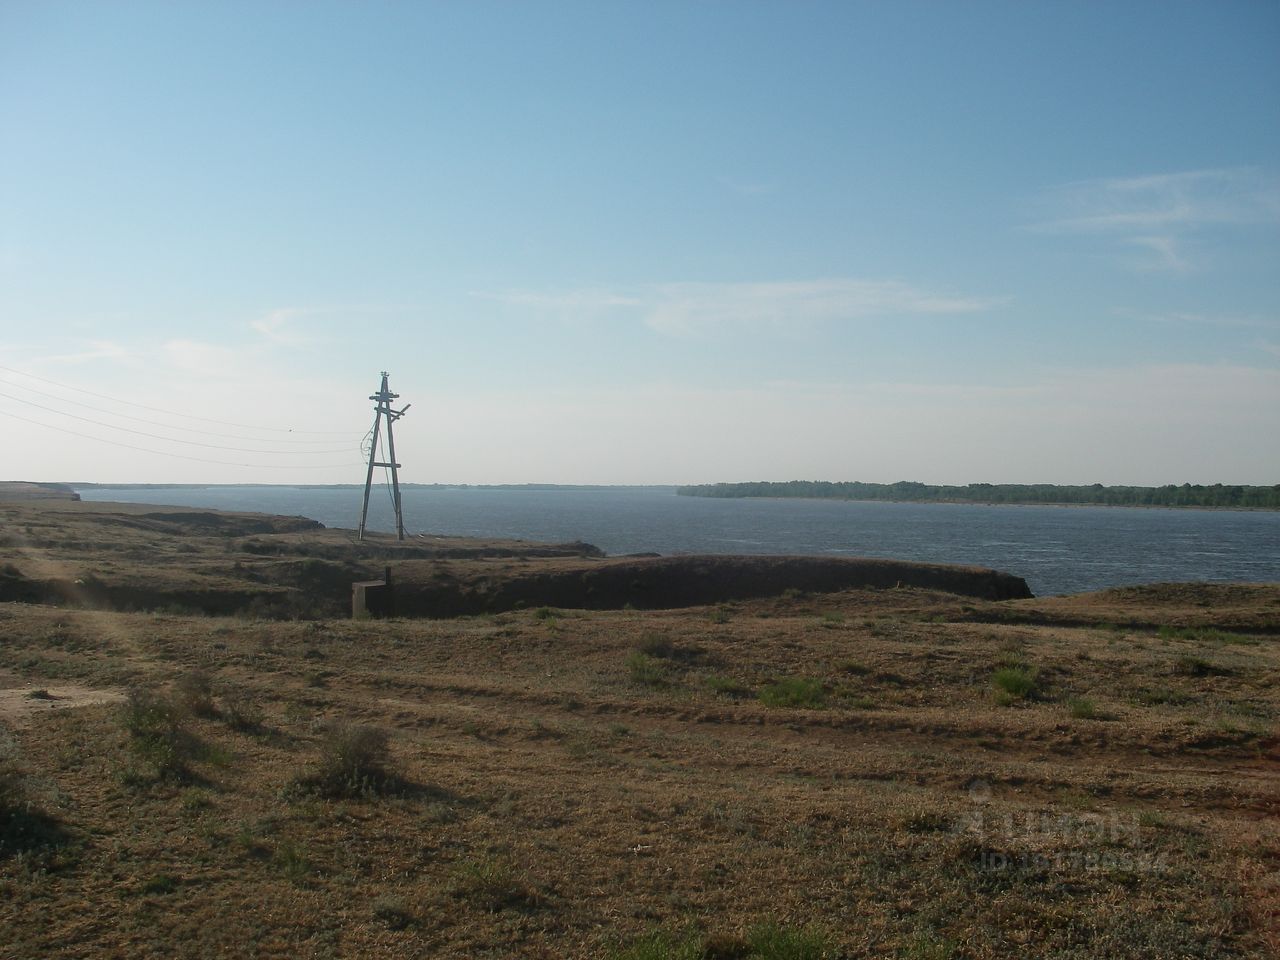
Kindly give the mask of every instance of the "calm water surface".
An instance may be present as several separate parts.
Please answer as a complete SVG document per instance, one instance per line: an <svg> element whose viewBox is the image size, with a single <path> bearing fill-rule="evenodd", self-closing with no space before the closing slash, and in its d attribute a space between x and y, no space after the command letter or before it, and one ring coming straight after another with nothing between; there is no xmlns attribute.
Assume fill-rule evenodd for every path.
<svg viewBox="0 0 1280 960"><path fill-rule="evenodd" d="M670 488L609 488L586 490L457 489L406 489L403 498L406 528L410 531L555 542L584 539L608 552L806 554L876 557L989 566L1024 577L1038 596L1157 581L1280 581L1280 513L1128 508L889 503L810 500L723 500L676 496ZM263 486L81 490L83 499L168 504L308 516L330 527L358 527L362 490ZM393 512L386 491L376 491L370 509L370 528L394 530Z"/></svg>

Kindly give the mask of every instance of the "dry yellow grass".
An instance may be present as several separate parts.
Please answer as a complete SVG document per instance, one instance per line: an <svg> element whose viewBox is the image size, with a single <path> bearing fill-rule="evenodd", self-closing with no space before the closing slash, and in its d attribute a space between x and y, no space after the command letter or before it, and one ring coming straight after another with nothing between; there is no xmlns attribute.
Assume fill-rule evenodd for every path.
<svg viewBox="0 0 1280 960"><path fill-rule="evenodd" d="M182 721L191 738L187 779L155 779L112 702L9 715L5 724L28 795L60 825L52 843L9 852L0 862L0 956L133 957L603 957L654 930L733 944L762 922L822 931L831 957L1059 957L1260 956L1277 949L1280 783L1280 586L1179 588L998 604L915 590L851 591L674 611L525 611L441 621L274 621L0 605L0 688L171 689L194 670L211 675L217 714ZM389 766L401 781L343 798L309 788L331 720L373 725L390 732ZM822 706L767 707L758 692L788 678L814 681ZM991 678L1001 666L1033 671L1038 695L1001 704ZM1250 625L1248 634L1214 630L1216 606ZM257 709L262 723L229 723L232 704ZM637 650L652 662L654 674L628 666Z"/></svg>

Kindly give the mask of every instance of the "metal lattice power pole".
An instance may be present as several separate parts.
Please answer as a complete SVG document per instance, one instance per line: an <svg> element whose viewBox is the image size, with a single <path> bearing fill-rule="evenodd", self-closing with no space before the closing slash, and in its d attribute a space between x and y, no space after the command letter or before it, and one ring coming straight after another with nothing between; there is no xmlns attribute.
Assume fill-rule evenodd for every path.
<svg viewBox="0 0 1280 960"><path fill-rule="evenodd" d="M398 469L400 465L396 461L393 432L393 424L409 410L410 404L397 411L391 408L391 400L399 398L398 394L390 392L388 382L388 373L384 371L381 375L380 391L368 398L376 402L374 423L371 433L368 467L358 539L364 539L374 469L379 466L389 468L391 473L392 493L396 521L397 539L403 541L405 537L400 491L398 481ZM388 453L388 462L376 461L382 421L385 416Z"/></svg>

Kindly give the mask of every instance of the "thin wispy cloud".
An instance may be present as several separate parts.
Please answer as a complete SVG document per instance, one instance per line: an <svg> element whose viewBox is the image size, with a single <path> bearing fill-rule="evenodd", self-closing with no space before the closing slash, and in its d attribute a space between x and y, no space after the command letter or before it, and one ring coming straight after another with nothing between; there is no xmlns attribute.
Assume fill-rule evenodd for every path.
<svg viewBox="0 0 1280 960"><path fill-rule="evenodd" d="M305 333L298 329L297 322L311 312L303 308L289 307L272 310L261 317L250 321L250 327L270 343L288 346L296 346L308 342L311 338Z"/></svg>
<svg viewBox="0 0 1280 960"><path fill-rule="evenodd" d="M579 289L554 292L519 290L496 292L473 291L472 296L516 306L525 307L540 311L550 311L564 313L592 313L639 306L643 301L637 296L596 288Z"/></svg>
<svg viewBox="0 0 1280 960"><path fill-rule="evenodd" d="M132 355L129 349L114 341L100 340L89 340L84 342L82 347L71 352L48 355L40 358L41 362L49 364L80 364L104 360L128 360Z"/></svg>
<svg viewBox="0 0 1280 960"><path fill-rule="evenodd" d="M370 316L403 313L411 311L411 307L395 305L375 304L363 305L289 306L276 308L249 322L249 327L268 343L282 346L295 347L318 344L325 341L327 337L321 327L336 320L359 321Z"/></svg>
<svg viewBox="0 0 1280 960"><path fill-rule="evenodd" d="M660 284L624 291L589 289L542 293L519 291L478 295L514 306L561 314L627 315L662 334L680 337L712 336L718 333L779 332L818 325L908 315L972 314L1002 304L1005 299L934 292L897 280L836 278L810 281L730 282L689 282Z"/></svg>
<svg viewBox="0 0 1280 960"><path fill-rule="evenodd" d="M1042 197L1043 218L1032 227L1040 233L1097 236L1149 252L1135 265L1149 269L1186 270L1196 265L1190 251L1190 238L1217 229L1280 223L1280 178L1255 167L1209 169L1123 178L1108 178L1080 181L1053 188Z"/></svg>
<svg viewBox="0 0 1280 960"><path fill-rule="evenodd" d="M832 279L815 281L740 283L684 283L661 286L656 292L656 300L644 319L651 328L663 333L683 336L709 334L718 330L779 330L798 326L903 315L929 315L975 313L999 303L996 299L938 294L895 280Z"/></svg>
<svg viewBox="0 0 1280 960"><path fill-rule="evenodd" d="M1251 329L1274 330L1280 329L1280 317L1266 317L1254 315L1212 314L1178 311L1155 313L1145 313L1117 307L1113 312L1118 316L1158 323L1182 326L1207 326L1231 329Z"/></svg>

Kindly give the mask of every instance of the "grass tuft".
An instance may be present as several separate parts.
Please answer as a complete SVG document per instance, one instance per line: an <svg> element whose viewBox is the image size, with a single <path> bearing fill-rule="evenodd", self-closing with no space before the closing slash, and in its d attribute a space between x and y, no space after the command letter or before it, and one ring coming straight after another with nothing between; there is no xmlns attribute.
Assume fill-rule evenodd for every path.
<svg viewBox="0 0 1280 960"><path fill-rule="evenodd" d="M821 708L826 705L826 693L821 681L809 678L787 677L769 684L759 692L758 697L763 704L772 707Z"/></svg>
<svg viewBox="0 0 1280 960"><path fill-rule="evenodd" d="M605 955L611 960L704 960L707 954L699 940L691 936L676 936L666 931L656 930L633 941L625 946L615 948Z"/></svg>
<svg viewBox="0 0 1280 960"><path fill-rule="evenodd" d="M203 671L197 670L183 674L175 681L173 691L173 700L179 707L190 715L207 718L215 715L212 680L209 674Z"/></svg>
<svg viewBox="0 0 1280 960"><path fill-rule="evenodd" d="M828 953L829 943L826 935L818 931L786 926L770 922L758 925L748 932L747 941L750 952L747 956L761 960L822 960Z"/></svg>
<svg viewBox="0 0 1280 960"><path fill-rule="evenodd" d="M631 681L639 685L652 687L664 685L668 680L668 667L666 663L654 657L637 650L632 652L628 657L626 663Z"/></svg>
<svg viewBox="0 0 1280 960"><path fill-rule="evenodd" d="M363 797L394 792L404 781L390 769L389 737L386 731L377 727L345 721L333 721L326 725L322 734L318 767L312 775L300 779L298 783L328 797Z"/></svg>
<svg viewBox="0 0 1280 960"><path fill-rule="evenodd" d="M997 700L1002 705L1007 705L1015 701L1033 698L1038 694L1036 672L1032 669L1020 666L1005 666L996 670L993 677Z"/></svg>
<svg viewBox="0 0 1280 960"><path fill-rule="evenodd" d="M450 891L454 895L491 912L511 907L536 905L538 895L508 861L490 857L465 861L455 869Z"/></svg>
<svg viewBox="0 0 1280 960"><path fill-rule="evenodd" d="M1095 719L1099 716L1096 703L1092 699L1085 697L1073 697L1068 700L1068 706L1072 717L1076 719Z"/></svg>
<svg viewBox="0 0 1280 960"><path fill-rule="evenodd" d="M751 696L751 689L743 683L732 678L719 675L712 675L705 678L705 685L712 692L718 695L738 699L746 698Z"/></svg>
<svg viewBox="0 0 1280 960"><path fill-rule="evenodd" d="M185 780L191 776L190 763L202 754L202 744L186 727L188 713L184 705L172 698L142 689L133 689L128 695L121 714L123 724L130 736L129 745L135 756L144 763L151 767L154 778L160 780Z"/></svg>

